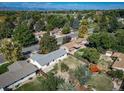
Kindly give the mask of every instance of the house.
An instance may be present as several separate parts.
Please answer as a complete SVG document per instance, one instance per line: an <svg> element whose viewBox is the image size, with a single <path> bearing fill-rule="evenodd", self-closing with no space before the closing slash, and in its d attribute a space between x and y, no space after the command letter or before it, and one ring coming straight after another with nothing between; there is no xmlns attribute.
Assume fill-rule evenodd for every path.
<svg viewBox="0 0 124 93"><path fill-rule="evenodd" d="M9 66L8 67L9 71L6 72L0 75L0 90L13 90L20 86L26 81L32 79L34 76L35 78L36 72L38 69L38 68L31 64L26 61L19 61L17 62L16 62L12 64Z"/></svg>
<svg viewBox="0 0 124 93"><path fill-rule="evenodd" d="M84 43L82 38L78 38L78 39L72 41L61 46L61 48L67 49L65 50L69 52L67 53L73 54L80 48L85 48Z"/></svg>
<svg viewBox="0 0 124 93"><path fill-rule="evenodd" d="M67 51L65 49L61 48L59 49L47 54L44 54L32 53L30 58L28 60L29 62L36 66L40 69L42 69L45 73L46 68L50 69L49 68L49 67L57 63L67 57Z"/></svg>
<svg viewBox="0 0 124 93"><path fill-rule="evenodd" d="M114 52L112 56L115 57L117 57L116 61L113 63L112 68L115 69L121 70L124 71L124 54L123 53L115 52L115 54Z"/></svg>
<svg viewBox="0 0 124 93"><path fill-rule="evenodd" d="M29 58L31 53L34 52L38 52L39 50L39 44L36 44L28 47L22 48L22 54L27 58Z"/></svg>
<svg viewBox="0 0 124 93"><path fill-rule="evenodd" d="M39 42L42 36L43 38L43 35L47 32L43 31L39 31L41 32L35 32L33 33L35 37Z"/></svg>
<svg viewBox="0 0 124 93"><path fill-rule="evenodd" d="M56 36L57 38L57 35L60 35L62 30L63 29L55 28L51 31L50 32L51 37L52 36Z"/></svg>

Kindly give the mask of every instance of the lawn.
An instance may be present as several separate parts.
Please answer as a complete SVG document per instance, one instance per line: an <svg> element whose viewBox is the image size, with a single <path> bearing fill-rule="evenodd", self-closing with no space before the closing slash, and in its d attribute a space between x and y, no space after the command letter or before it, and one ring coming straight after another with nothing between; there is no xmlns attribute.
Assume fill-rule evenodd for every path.
<svg viewBox="0 0 124 93"><path fill-rule="evenodd" d="M108 62L104 60L99 60L98 64L97 64L100 68L101 70L108 71L110 66L111 62Z"/></svg>
<svg viewBox="0 0 124 93"><path fill-rule="evenodd" d="M93 88L98 91L111 91L113 87L113 84L111 79L105 75L103 74L95 74L97 75L93 75L90 80L89 80L87 84L91 86Z"/></svg>
<svg viewBox="0 0 124 93"><path fill-rule="evenodd" d="M39 87L43 85L41 84L40 80L44 78L42 77L37 77L36 79L28 83L27 83L20 87L15 90L18 91L42 91L41 87Z"/></svg>
<svg viewBox="0 0 124 93"><path fill-rule="evenodd" d="M71 69L73 70L80 66L85 64L85 63L72 56L69 56L69 57L63 60L62 62L68 66L70 70Z"/></svg>
<svg viewBox="0 0 124 93"><path fill-rule="evenodd" d="M7 67L13 63L5 63L1 65L0 66L0 74L2 74L8 71L8 68Z"/></svg>

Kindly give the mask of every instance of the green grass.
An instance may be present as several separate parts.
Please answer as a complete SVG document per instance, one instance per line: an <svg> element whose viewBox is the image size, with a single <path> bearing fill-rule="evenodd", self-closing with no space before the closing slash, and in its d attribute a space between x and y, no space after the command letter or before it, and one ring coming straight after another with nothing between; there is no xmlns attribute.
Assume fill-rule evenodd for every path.
<svg viewBox="0 0 124 93"><path fill-rule="evenodd" d="M89 85L98 91L111 91L113 87L112 80L110 78L103 74L99 74L92 76L90 80L89 80L87 84Z"/></svg>
<svg viewBox="0 0 124 93"><path fill-rule="evenodd" d="M41 87L42 85L40 81L41 79L42 81L43 77L37 77L36 79L28 83L27 83L20 87L15 90L16 91L42 91Z"/></svg>
<svg viewBox="0 0 124 93"><path fill-rule="evenodd" d="M7 67L13 63L5 63L1 65L0 66L0 74L2 74L8 71L8 68Z"/></svg>
<svg viewBox="0 0 124 93"><path fill-rule="evenodd" d="M76 58L71 56L69 56L69 57L63 60L62 63L66 64L69 68L73 70L80 66L81 65L85 64L84 63Z"/></svg>
<svg viewBox="0 0 124 93"><path fill-rule="evenodd" d="M104 60L99 60L98 64L97 64L100 68L101 70L108 71L109 69L109 65L110 67L111 62L108 62Z"/></svg>

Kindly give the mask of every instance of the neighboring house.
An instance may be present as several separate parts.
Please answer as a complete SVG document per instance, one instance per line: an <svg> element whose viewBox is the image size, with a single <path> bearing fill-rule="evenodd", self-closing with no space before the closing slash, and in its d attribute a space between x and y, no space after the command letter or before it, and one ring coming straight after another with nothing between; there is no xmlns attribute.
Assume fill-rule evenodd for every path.
<svg viewBox="0 0 124 93"><path fill-rule="evenodd" d="M3 56L2 55L1 53L0 56L0 64L4 63L5 60Z"/></svg>
<svg viewBox="0 0 124 93"><path fill-rule="evenodd" d="M77 39L72 41L61 46L61 48L67 49L65 50L67 51L71 54L73 54L80 48L85 48L85 43L87 43L83 38L79 38Z"/></svg>
<svg viewBox="0 0 124 93"><path fill-rule="evenodd" d="M78 33L76 32L71 32L71 33L63 35L61 35L58 37L56 37L57 41L58 46L59 45L62 45L63 43L63 38L67 36L67 37L71 37L71 41L76 40L78 37Z"/></svg>
<svg viewBox="0 0 124 93"><path fill-rule="evenodd" d="M41 32L36 32L32 33L34 34L36 39L39 41L42 39L40 38L44 36L43 35L47 32L43 31L39 31Z"/></svg>
<svg viewBox="0 0 124 93"><path fill-rule="evenodd" d="M122 53L116 52L111 56L116 57L118 58L116 60L112 66L112 68L124 71L124 54Z"/></svg>
<svg viewBox="0 0 124 93"><path fill-rule="evenodd" d="M62 29L56 28L54 28L51 32L50 30L50 35L53 36L57 37L57 36L61 34Z"/></svg>
<svg viewBox="0 0 124 93"><path fill-rule="evenodd" d="M8 66L9 71L4 73L0 75L0 90L11 90L15 89L20 86L26 81L32 79L36 74L36 70L37 72L38 68L31 64L26 61L19 61L12 64L13 65Z"/></svg>
<svg viewBox="0 0 124 93"><path fill-rule="evenodd" d="M28 58L32 52L38 52L39 50L39 44L36 44L29 47L26 47L22 49L22 54L26 57Z"/></svg>
<svg viewBox="0 0 124 93"><path fill-rule="evenodd" d="M32 53L30 58L28 59L30 63L31 63L38 67L38 68L43 70L43 71L47 68L56 63L57 63L67 57L67 53L66 50L61 48L62 49L59 49L50 53L46 54L44 54Z"/></svg>

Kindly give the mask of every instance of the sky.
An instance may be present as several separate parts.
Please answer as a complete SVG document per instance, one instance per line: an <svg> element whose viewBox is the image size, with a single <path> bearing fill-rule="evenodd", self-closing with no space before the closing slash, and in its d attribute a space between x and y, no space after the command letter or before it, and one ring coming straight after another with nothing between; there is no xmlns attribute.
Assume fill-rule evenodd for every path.
<svg viewBox="0 0 124 93"><path fill-rule="evenodd" d="M124 2L0 2L0 10L4 9L15 10L97 10L97 9L101 10L105 9L103 10L114 9L124 9Z"/></svg>

